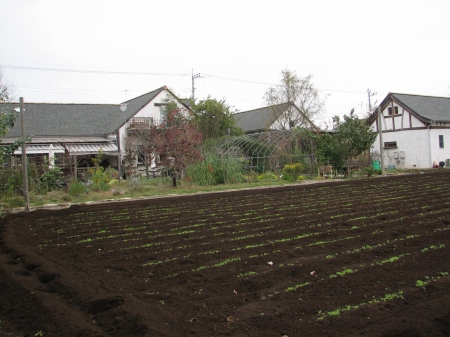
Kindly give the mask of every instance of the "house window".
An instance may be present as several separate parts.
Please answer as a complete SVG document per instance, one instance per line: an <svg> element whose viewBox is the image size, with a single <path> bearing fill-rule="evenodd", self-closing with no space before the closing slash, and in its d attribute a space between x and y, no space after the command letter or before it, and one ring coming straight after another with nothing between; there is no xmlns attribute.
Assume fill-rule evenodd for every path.
<svg viewBox="0 0 450 337"><path fill-rule="evenodd" d="M384 142L384 148L386 149L390 149L397 148L397 142L395 141L393 142Z"/></svg>
<svg viewBox="0 0 450 337"><path fill-rule="evenodd" d="M444 148L444 137L443 135L439 135L439 148Z"/></svg>
<svg viewBox="0 0 450 337"><path fill-rule="evenodd" d="M397 106L395 107L388 107L388 115L390 116L394 115L398 115L398 108Z"/></svg>
<svg viewBox="0 0 450 337"><path fill-rule="evenodd" d="M168 103L164 102L165 103L155 103L154 105L159 107L160 113L160 120L162 120L166 118L167 116L167 109Z"/></svg>

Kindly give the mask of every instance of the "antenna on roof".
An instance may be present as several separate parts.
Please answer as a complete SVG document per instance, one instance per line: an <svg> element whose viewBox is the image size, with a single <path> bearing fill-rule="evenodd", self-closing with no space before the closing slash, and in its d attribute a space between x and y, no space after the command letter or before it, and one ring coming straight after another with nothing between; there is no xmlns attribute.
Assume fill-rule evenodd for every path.
<svg viewBox="0 0 450 337"><path fill-rule="evenodd" d="M377 92L373 92L369 89L367 89L368 97L368 102L369 114L372 110L371 97L377 95Z"/></svg>

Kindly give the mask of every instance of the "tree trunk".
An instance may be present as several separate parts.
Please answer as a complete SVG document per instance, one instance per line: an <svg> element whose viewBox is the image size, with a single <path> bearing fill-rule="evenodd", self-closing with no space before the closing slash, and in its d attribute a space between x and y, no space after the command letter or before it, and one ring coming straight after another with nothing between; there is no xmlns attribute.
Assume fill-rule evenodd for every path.
<svg viewBox="0 0 450 337"><path fill-rule="evenodd" d="M147 152L144 152L144 157L145 167L146 177L148 181L150 179L149 166Z"/></svg>
<svg viewBox="0 0 450 337"><path fill-rule="evenodd" d="M172 178L173 187L176 187L177 186L176 177L176 173L177 172L173 171Z"/></svg>

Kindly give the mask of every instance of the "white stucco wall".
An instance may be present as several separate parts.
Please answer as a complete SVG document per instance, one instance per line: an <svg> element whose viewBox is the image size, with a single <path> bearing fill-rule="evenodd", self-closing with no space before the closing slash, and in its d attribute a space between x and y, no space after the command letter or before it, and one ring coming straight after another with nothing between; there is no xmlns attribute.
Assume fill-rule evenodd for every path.
<svg viewBox="0 0 450 337"><path fill-rule="evenodd" d="M446 162L447 159L450 159L450 129L433 129L433 127L430 131L431 149L431 158L432 162L435 161L439 163L441 161ZM443 136L444 143L444 147L442 148L439 147L439 135Z"/></svg>
<svg viewBox="0 0 450 337"><path fill-rule="evenodd" d="M161 113L161 106L155 106L155 103L165 103L165 101L169 92L165 90L163 90L148 104L139 111L134 117L152 117L157 121L161 121L164 117ZM179 104L179 107L181 107L181 104Z"/></svg>
<svg viewBox="0 0 450 337"><path fill-rule="evenodd" d="M162 112L165 106L160 106L154 105L160 103L166 103L168 96L171 96L170 92L166 90L162 90L156 97L140 110L133 116L130 118L137 117L144 117L148 118L151 117L156 121L154 122L160 123L164 118ZM122 158L125 154L125 145L124 141L127 135L128 121L119 129L120 139L120 150ZM186 108L181 103L177 101L178 108ZM155 167L155 163L153 160L149 167ZM123 165L121 170L125 170L125 165ZM116 159L115 163L117 166L118 162ZM138 163L138 168L141 168L140 164ZM138 159L136 157L136 162Z"/></svg>
<svg viewBox="0 0 450 337"><path fill-rule="evenodd" d="M446 159L450 159L450 128L442 128L438 129L433 124L430 128L421 121L400 106L398 106L398 110L399 114L396 116L389 116L387 108L382 111L383 144L387 142L397 142L397 148L387 149L383 149L385 167L394 166L397 168L431 168L434 162L446 161ZM371 151L380 153L380 145L379 136L378 136ZM444 136L444 148L439 148L439 135ZM378 132L377 127L377 121L373 121L371 127L374 132ZM393 105L389 104L389 106L397 106L395 103ZM401 153L405 153L403 159Z"/></svg>
<svg viewBox="0 0 450 337"><path fill-rule="evenodd" d="M383 133L383 143L390 142L397 142L397 148L389 149L383 149L385 167L394 166L397 168L429 168L432 164L430 161L428 135L428 130L421 129L417 130L408 130L393 132L387 132ZM373 150L381 154L380 147L379 136L378 135L374 145ZM401 154L402 150L404 154L404 158L401 158ZM395 152L398 153L398 158L396 158Z"/></svg>
<svg viewBox="0 0 450 337"><path fill-rule="evenodd" d="M134 115L133 117L153 117L156 121L160 122L163 118L161 114L161 106L155 106L155 103L165 103L167 98L170 93L166 90L162 90L155 98ZM125 139L127 128L126 124L119 129L120 134L120 138L122 142L121 147L121 152L122 156L125 154L123 140ZM177 102L177 103L180 108L185 107L181 103Z"/></svg>

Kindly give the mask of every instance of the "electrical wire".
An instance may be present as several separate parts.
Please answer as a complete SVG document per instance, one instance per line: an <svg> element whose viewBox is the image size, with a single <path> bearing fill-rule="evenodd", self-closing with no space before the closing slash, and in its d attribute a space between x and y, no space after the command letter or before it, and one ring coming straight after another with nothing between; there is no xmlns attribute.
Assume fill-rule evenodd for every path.
<svg viewBox="0 0 450 337"><path fill-rule="evenodd" d="M110 74L117 75L117 74L124 75L142 75L163 76L189 76L185 73L162 73L140 72L116 71L92 70L69 69L57 68L36 67L26 66L2 65L1 67L6 69L31 70L58 72L86 73L106 74Z"/></svg>
<svg viewBox="0 0 450 337"><path fill-rule="evenodd" d="M26 66L2 65L2 68L10 69L27 70L49 71L56 72L90 73L103 74L118 75L140 75L149 76L147 75L156 76L191 76L185 73L164 73L142 72L117 71L95 70L83 70L79 69L59 68L36 67ZM201 74L201 76L206 76L212 79L229 81L270 86L276 86L276 83L272 83L252 80L242 79L211 74ZM331 89L324 89L318 88L319 91L334 92L356 94L362 94L366 92L360 91L341 90Z"/></svg>
<svg viewBox="0 0 450 337"><path fill-rule="evenodd" d="M191 76L191 74L183 73L165 73L124 71L94 70L48 67L22 66L7 64L2 64L1 68L20 70L42 71L53 72L78 73L92 74L111 75L156 76L173 76L180 77ZM124 90L93 89L79 88L68 88L29 86L19 86L13 85L13 87L20 88L34 92L65 94L81 94L86 93L105 96L116 96L119 94L124 92ZM205 74L201 73L199 78L209 79L221 81L226 81L260 85L273 87L278 85L277 83L263 82L265 81L237 78L214 74ZM233 100L242 102L255 103L255 105L259 105L260 101L248 96L255 96L257 95L245 94L242 98L242 92L234 93L226 91L229 95L234 96ZM333 92L351 94L366 94L362 91L358 91L331 89L325 89L317 88L321 92ZM140 91L138 90L125 90L128 91ZM190 89L185 91L189 93Z"/></svg>

